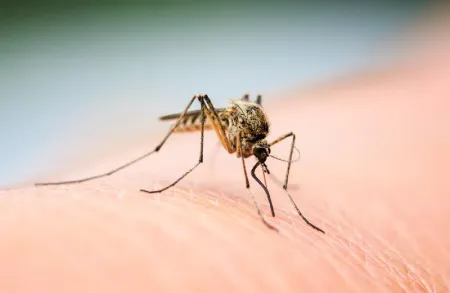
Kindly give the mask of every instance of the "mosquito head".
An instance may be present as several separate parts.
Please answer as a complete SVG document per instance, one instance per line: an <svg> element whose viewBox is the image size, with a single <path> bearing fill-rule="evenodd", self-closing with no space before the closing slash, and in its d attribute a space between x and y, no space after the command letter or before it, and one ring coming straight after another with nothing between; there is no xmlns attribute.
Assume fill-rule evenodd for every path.
<svg viewBox="0 0 450 293"><path fill-rule="evenodd" d="M257 142L256 142L253 147L253 153L260 163L263 165L270 153L270 146L267 142L266 140L261 140Z"/></svg>

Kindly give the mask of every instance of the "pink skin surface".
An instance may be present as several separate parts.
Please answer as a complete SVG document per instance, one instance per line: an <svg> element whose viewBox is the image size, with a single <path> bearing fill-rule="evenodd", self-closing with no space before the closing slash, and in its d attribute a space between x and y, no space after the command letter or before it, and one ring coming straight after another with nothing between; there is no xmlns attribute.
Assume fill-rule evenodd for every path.
<svg viewBox="0 0 450 293"><path fill-rule="evenodd" d="M296 213L280 186L286 168L286 164L269 158L267 163L275 178L267 178L277 216L270 217L265 194L252 179L251 187L269 222L279 228L279 234L267 229L260 221L245 189L240 160L213 146L218 142L212 132L205 136L205 163L174 188L161 194L150 195L139 192L140 188L154 189L167 184L195 164L198 154L199 134L185 134L172 137L158 154L110 177L77 185L18 189L0 192L0 292L347 292L448 292L450 288L450 238L449 234L450 188L448 177L450 167L450 69L441 60L430 59L392 68L370 72L306 91L293 90L279 95L285 97L274 104L264 104L272 124L269 140L289 131L295 131L301 159L293 165L290 180L290 192L306 217L326 231L325 236L309 228ZM145 152L148 148L143 146L75 175L89 175L107 169ZM272 153L287 159L289 141L272 148ZM149 140L150 148L158 142L159 136ZM246 161L250 170L255 161L251 158Z"/></svg>

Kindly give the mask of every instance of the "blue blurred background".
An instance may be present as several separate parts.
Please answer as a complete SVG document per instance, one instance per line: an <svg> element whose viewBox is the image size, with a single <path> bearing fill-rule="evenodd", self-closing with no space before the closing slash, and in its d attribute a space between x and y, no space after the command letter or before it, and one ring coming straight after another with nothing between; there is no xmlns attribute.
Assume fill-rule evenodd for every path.
<svg viewBox="0 0 450 293"><path fill-rule="evenodd" d="M102 154L102 149L114 145L121 146L125 132L131 143L141 140L167 125L158 123L157 116L180 111L195 92L206 92L218 106L225 106L229 98L238 98L245 92L269 94L296 86L304 86L341 75L356 69L380 63L395 57L395 50L385 49L388 44L419 19L429 5L427 1L380 1L370 4L362 2L278 1L271 2L209 1L50 1L36 2L1 2L0 14L0 187L10 187L62 169L67 162L88 154L94 157Z"/></svg>

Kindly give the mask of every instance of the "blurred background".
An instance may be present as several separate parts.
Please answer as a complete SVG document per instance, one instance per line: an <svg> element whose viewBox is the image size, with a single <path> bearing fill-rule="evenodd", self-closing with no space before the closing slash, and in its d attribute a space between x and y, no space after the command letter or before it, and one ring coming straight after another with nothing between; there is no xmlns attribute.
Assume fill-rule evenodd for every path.
<svg viewBox="0 0 450 293"><path fill-rule="evenodd" d="M158 122L157 116L183 110L190 97L197 92L207 92L217 107L226 106L229 98L238 98L246 92L264 94L266 104L283 97L275 93L294 87L311 85L371 66L378 66L396 59L403 52L398 41L412 26L418 23L431 6L430 1L377 1L373 3L332 1L256 1L252 2L230 1L81 1L44 1L1 1L0 14L0 187L12 187L69 168L75 164L92 159L99 160L109 153L143 141L154 133L168 128L166 124Z"/></svg>

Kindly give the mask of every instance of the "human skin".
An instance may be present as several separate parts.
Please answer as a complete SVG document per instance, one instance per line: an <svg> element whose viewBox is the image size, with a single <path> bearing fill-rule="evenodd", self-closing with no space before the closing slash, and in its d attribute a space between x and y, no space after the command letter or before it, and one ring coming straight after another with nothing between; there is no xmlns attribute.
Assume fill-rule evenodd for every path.
<svg viewBox="0 0 450 293"><path fill-rule="evenodd" d="M450 237L448 231L450 204L450 184L448 178L450 162L450 87L448 83L449 69L436 60L427 59L361 74L307 90L294 90L273 95L281 98L272 103L263 103L271 122L270 140L292 130L297 136L296 144L302 156L291 168L289 190L302 212L315 224L326 231L324 235L308 227L296 213L280 186L286 170L286 163L268 159L267 164L275 178L267 180L277 217L270 216L265 195L252 179L251 188L268 221L279 229L278 234L262 224L246 191L240 160L215 146L217 139L212 132L206 135L204 164L169 191L154 195L139 192L140 188L152 189L164 186L195 164L198 157L199 133L182 134L171 137L160 152L110 177L75 185L22 188L0 192L0 292L355 292L448 292L450 288ZM91 175L146 152L149 146L141 146L79 174ZM290 139L271 149L278 157L287 158ZM150 149L155 146L164 132L149 139ZM256 162L251 157L247 162L247 170Z"/></svg>

